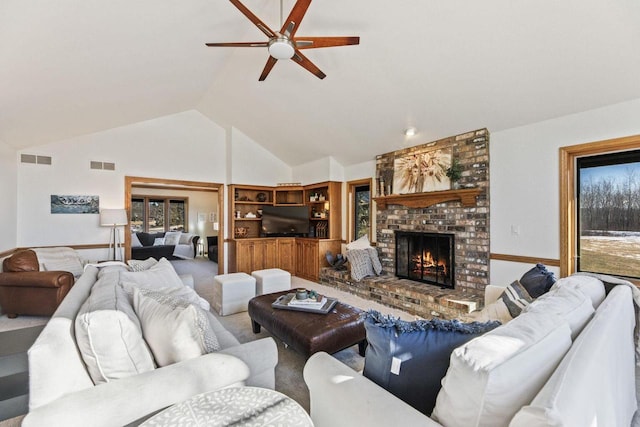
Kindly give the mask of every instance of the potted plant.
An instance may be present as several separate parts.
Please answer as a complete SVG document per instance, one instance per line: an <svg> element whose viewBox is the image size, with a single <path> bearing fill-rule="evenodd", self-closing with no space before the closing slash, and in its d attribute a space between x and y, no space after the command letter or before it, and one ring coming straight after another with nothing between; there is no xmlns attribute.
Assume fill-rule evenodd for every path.
<svg viewBox="0 0 640 427"><path fill-rule="evenodd" d="M453 188L459 188L459 184L458 182L461 178L463 169L461 165L457 159L453 159L450 166L446 170L446 175L450 180Z"/></svg>

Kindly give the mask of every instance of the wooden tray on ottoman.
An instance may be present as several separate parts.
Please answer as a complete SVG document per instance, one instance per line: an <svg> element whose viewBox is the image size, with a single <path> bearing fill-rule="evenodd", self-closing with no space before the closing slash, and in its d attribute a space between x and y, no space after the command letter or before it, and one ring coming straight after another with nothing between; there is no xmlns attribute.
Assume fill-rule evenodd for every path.
<svg viewBox="0 0 640 427"><path fill-rule="evenodd" d="M334 307L337 304L338 300L334 298L326 297L326 303L322 307L318 308L302 306L297 306L289 305L289 302L295 297L295 293L288 293L277 298L272 304L273 308L288 310L310 312L312 313L325 314L329 313Z"/></svg>
<svg viewBox="0 0 640 427"><path fill-rule="evenodd" d="M366 335L364 325L363 311L357 308L337 301L332 309L326 314L286 310L275 308L272 305L278 298L291 292L289 291L275 293L256 296L249 301L248 308L248 313L252 321L253 333L259 333L262 326L274 336L295 350L307 357L317 352L322 351L332 354L346 348L358 344L360 353L363 357L366 346Z"/></svg>

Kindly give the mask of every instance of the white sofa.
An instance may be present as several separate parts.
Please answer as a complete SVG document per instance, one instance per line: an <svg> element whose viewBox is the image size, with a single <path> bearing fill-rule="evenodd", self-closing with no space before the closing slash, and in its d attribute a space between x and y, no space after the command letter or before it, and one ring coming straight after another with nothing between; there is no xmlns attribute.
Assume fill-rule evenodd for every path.
<svg viewBox="0 0 640 427"><path fill-rule="evenodd" d="M277 350L274 340L268 338L242 344L225 329L214 316L207 312L209 323L214 331L221 350L159 368L95 385L76 340L76 318L100 276L109 269L124 269L120 267L108 267L100 270L90 264L78 280L28 352L30 379L29 412L23 422L23 426L119 426L139 423L153 413L197 394L229 386L248 385L274 389L275 383L275 366L277 362Z"/></svg>
<svg viewBox="0 0 640 427"><path fill-rule="evenodd" d="M635 313L631 287L621 285L613 287L605 297L605 287L602 282L591 277L574 275L558 281L549 293L538 299L513 320L455 349L432 415L427 417L371 381L325 353L317 353L310 358L304 367L304 377L310 391L311 416L316 427L334 427L358 425L389 426L393 425L463 427L486 426L496 427L577 426L629 426L636 410L634 327ZM485 297L494 298L501 292L495 287L488 287Z"/></svg>

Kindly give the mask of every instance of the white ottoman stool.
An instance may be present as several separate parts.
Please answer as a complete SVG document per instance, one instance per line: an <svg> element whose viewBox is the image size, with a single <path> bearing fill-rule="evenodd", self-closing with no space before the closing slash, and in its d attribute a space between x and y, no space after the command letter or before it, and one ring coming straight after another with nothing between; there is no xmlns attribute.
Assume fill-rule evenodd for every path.
<svg viewBox="0 0 640 427"><path fill-rule="evenodd" d="M260 270L252 272L252 276L256 279L256 295L260 295L277 292L288 290L291 288L291 275L289 272L276 268Z"/></svg>
<svg viewBox="0 0 640 427"><path fill-rule="evenodd" d="M240 312L247 310L249 300L255 296L256 279L245 273L233 273L229 274L217 275L214 277L213 302L214 307L219 314L223 316Z"/></svg>

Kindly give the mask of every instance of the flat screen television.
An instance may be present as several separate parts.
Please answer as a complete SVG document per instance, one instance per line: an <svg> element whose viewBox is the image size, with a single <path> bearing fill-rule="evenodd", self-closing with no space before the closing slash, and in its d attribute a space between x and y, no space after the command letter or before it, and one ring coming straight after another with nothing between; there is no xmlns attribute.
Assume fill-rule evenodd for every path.
<svg viewBox="0 0 640 427"><path fill-rule="evenodd" d="M261 235L265 237L275 237L294 236L303 237L308 235L309 231L309 208L306 206L264 206L262 209L262 224Z"/></svg>

